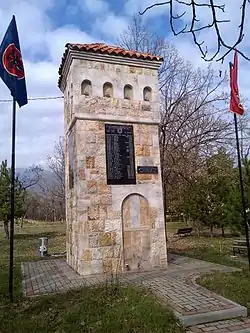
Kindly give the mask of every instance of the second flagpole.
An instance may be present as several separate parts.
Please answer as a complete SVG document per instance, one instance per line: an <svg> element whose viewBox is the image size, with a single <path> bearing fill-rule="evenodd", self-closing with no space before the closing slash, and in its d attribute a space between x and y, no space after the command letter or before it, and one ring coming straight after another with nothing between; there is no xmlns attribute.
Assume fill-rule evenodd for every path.
<svg viewBox="0 0 250 333"><path fill-rule="evenodd" d="M238 133L237 115L234 112L235 136L236 134L236 138L237 154L238 159L239 177L240 187L242 203L243 215L245 229L246 239L247 251L248 257L248 261L249 267L250 269L250 252L249 233L247 219L246 209L245 198L244 188L242 172L241 160L240 149Z"/></svg>
<svg viewBox="0 0 250 333"><path fill-rule="evenodd" d="M10 212L10 242L9 263L9 297L12 302L13 300L13 291L14 269L14 231L15 209L15 156L16 122L16 101L14 97L13 100L12 121L12 140L11 161L11 179Z"/></svg>

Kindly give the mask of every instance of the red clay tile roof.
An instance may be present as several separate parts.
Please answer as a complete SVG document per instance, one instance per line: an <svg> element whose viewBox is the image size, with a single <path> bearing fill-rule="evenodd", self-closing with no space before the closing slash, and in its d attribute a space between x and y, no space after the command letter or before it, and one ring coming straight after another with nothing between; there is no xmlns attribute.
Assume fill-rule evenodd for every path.
<svg viewBox="0 0 250 333"><path fill-rule="evenodd" d="M163 61L163 57L155 55L148 53L143 53L124 49L120 47L107 45L103 43L82 44L78 44L68 43L65 45L66 49L63 55L60 67L59 68L59 85L60 85L62 73L62 69L68 52L70 51L68 50L73 50L92 53L119 56L144 60L155 61Z"/></svg>
<svg viewBox="0 0 250 333"><path fill-rule="evenodd" d="M66 43L66 48L73 50L102 54L121 56L125 57L141 59L146 60L152 60L158 61L163 60L162 57L154 55L148 53L144 53L133 51L127 50L117 46L110 46L103 43L83 44L76 44Z"/></svg>

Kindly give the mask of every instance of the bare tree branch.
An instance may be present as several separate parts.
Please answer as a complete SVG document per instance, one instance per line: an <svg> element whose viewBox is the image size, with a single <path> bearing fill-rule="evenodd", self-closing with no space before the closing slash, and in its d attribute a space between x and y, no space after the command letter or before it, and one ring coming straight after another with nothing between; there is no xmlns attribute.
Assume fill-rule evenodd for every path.
<svg viewBox="0 0 250 333"><path fill-rule="evenodd" d="M172 32L176 36L183 34L192 34L194 44L198 47L202 57L205 61L211 61L217 58L216 61L224 61L225 57L233 50L234 50L240 45L243 40L247 6L250 2L250 0L238 0L241 11L238 35L233 43L228 44L222 36L220 28L220 24L229 23L231 20L219 20L217 11L225 13L227 4L220 4L222 5L215 4L214 0L211 0L207 3L198 3L197 0L190 0L189 2L180 0L167 0L169 1L155 3L145 8L139 15L144 15L148 11L155 7L164 6L169 5L169 22ZM208 55L207 46L204 41L198 42L198 35L201 31L207 29L213 29L217 37L216 49L212 56ZM178 4L186 7L190 7L192 14L189 25L186 24L180 31L176 31L175 22L181 19L186 15L186 11L183 11L182 14L174 14L174 4ZM197 17L197 8L204 8L211 14L212 18L211 22L200 26L200 21ZM237 50L240 55L247 60L250 60L250 57L245 54L240 50ZM227 49L225 50L221 55L221 49Z"/></svg>
<svg viewBox="0 0 250 333"><path fill-rule="evenodd" d="M26 190L38 184L42 177L42 175L43 169L39 166L34 165L32 166L26 170L25 171L20 178L20 180L24 189Z"/></svg>

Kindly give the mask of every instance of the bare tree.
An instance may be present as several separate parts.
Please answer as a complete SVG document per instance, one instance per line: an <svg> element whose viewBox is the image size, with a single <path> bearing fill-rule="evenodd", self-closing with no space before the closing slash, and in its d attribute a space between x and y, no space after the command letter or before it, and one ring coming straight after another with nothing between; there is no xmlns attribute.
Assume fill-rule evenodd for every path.
<svg viewBox="0 0 250 333"><path fill-rule="evenodd" d="M28 219L35 220L41 220L46 222L51 221L55 222L56 221L60 220L61 216L60 207L53 202L53 198L52 193L48 191L49 192L35 193L30 192L28 195L26 207L26 213L25 217Z"/></svg>
<svg viewBox="0 0 250 333"><path fill-rule="evenodd" d="M166 83L162 85L162 117L160 142L164 185L164 189L168 197L168 202L172 201L177 201L183 184L192 179L192 174L202 167L205 159L221 147L227 145L227 139L232 133L232 123L225 118L224 108L227 97L220 89L225 79L218 79L211 67L203 70L193 68L191 64L183 61L183 63L176 52L172 60L172 66L168 64L168 69L166 73L162 73L162 81Z"/></svg>
<svg viewBox="0 0 250 333"><path fill-rule="evenodd" d="M47 163L49 169L52 173L54 178L54 185L52 191L53 195L56 197L64 200L65 196L65 161L64 142L64 138L60 137L54 148L54 155L52 156L48 156Z"/></svg>
<svg viewBox="0 0 250 333"><path fill-rule="evenodd" d="M53 221L65 219L65 161L64 142L64 138L60 137L54 148L54 154L48 156L47 161L47 165L49 173L45 171L42 181L40 183L41 192L43 196L42 202L45 204L44 210L47 211L43 213L45 220L49 219Z"/></svg>
<svg viewBox="0 0 250 333"><path fill-rule="evenodd" d="M202 1L198 0L167 0L169 1L157 2L145 8L143 12L140 12L141 16L154 7L164 6L168 6L169 10L169 21L170 27L174 36L182 34L192 34L194 44L198 47L203 59L207 61L211 61L217 57L217 61L223 60L230 52L240 45L244 37L244 31L247 8L249 9L250 0L238 0L238 5L241 10L238 27L238 34L235 40L231 44L227 43L221 32L221 24L229 23L231 21L227 19L220 19L221 13L225 13L230 5L228 0L226 4L220 4L215 0ZM209 57L207 46L204 41L199 41L198 39L201 31L205 31L213 29L217 37L216 45L214 54ZM199 18L198 12L202 9L207 10L207 16L211 18L211 22L203 24ZM190 22L189 24L184 24L183 28L179 28L181 21L187 17ZM250 58L240 50L237 52L242 55L245 59L250 60ZM178 26L178 31L175 26L176 22ZM191 11L191 17L188 16Z"/></svg>
<svg viewBox="0 0 250 333"><path fill-rule="evenodd" d="M37 185L38 188L38 185L42 178L43 173L43 169L40 166L36 165L32 165L32 166L26 169L21 175L17 174L17 176L24 191L23 199L22 216L20 217L21 221L20 225L22 229L24 222L29 207L31 203L30 201L30 197L35 189Z"/></svg>
<svg viewBox="0 0 250 333"><path fill-rule="evenodd" d="M162 52L165 46L164 40L159 38L158 36L148 30L144 24L141 16L135 15L132 18L131 23L128 27L126 31L123 32L118 40L118 44L122 47L129 50L134 50L139 52L150 53L156 55L160 55Z"/></svg>
<svg viewBox="0 0 250 333"><path fill-rule="evenodd" d="M53 155L49 155L47 158L47 166L43 169L38 166L33 166L28 169L22 174L18 175L18 177L26 194L24 199L25 201L23 207L23 215L21 219L21 227L22 227L25 219L41 220L46 221L65 221L65 167L64 138L61 136L55 144Z"/></svg>
<svg viewBox="0 0 250 333"><path fill-rule="evenodd" d="M152 51L155 52L155 45L161 44L160 54L165 59L159 71L159 77L161 96L161 105L162 119L160 129L160 146L165 205L168 201L168 207L165 206L165 211L171 209L175 206L174 202L178 202L182 186L191 179L192 175L197 169L201 167L205 157L211 154L226 143L226 140L232 131L231 122L228 122L224 116L225 102L228 96L223 93L222 87L226 80L226 76L219 78L210 66L204 70L195 68L181 57L175 47L165 42L157 43L157 36L151 34L139 18L134 17L131 25L123 35L125 37L121 39L121 45L128 47L128 43L131 42L131 49L135 47L135 51L150 52L148 45L152 45ZM136 34L130 37L131 32ZM153 39L147 42L147 38ZM139 39L138 43L135 41Z"/></svg>

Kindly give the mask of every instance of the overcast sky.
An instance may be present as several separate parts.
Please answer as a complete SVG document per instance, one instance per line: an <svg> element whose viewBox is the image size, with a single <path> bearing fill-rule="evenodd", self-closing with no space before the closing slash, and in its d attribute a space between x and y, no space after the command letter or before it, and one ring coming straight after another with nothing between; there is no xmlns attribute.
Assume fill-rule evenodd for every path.
<svg viewBox="0 0 250 333"><path fill-rule="evenodd" d="M15 13L19 32L19 37L23 55L26 74L26 79L29 98L39 97L62 96L57 86L58 74L58 69L66 42L85 43L104 42L113 44L128 25L132 15L148 5L152 4L154 0L39 0L0 0L0 39L1 41L13 14ZM53 152L54 143L63 133L63 101L59 100L31 101L17 112L16 167L27 167L32 164L43 164L47 155ZM203 66L207 65L200 57L199 53L188 36L173 37L169 29L167 11L167 7L162 6L148 12L144 17L150 29L175 44L181 54L196 65ZM11 103L0 102L0 161L4 159L10 161L11 141ZM223 33L229 43L237 32L239 16L239 0L220 0L220 3L226 3L227 7L225 18L231 18L231 23L223 25ZM240 74L239 82L241 91L247 98L250 82L250 63L240 58ZM248 18L245 33L244 43L240 49L250 56L250 21ZM9 92L1 80L0 85L0 100L10 98ZM212 32L208 32L204 37L211 48L215 46L216 41ZM199 13L201 21L209 21L210 15L202 9ZM228 67L228 61L233 60L231 55L226 60L222 67L225 71ZM183 20L183 25L188 19L188 15Z"/></svg>

